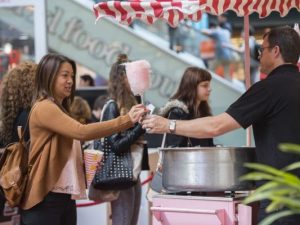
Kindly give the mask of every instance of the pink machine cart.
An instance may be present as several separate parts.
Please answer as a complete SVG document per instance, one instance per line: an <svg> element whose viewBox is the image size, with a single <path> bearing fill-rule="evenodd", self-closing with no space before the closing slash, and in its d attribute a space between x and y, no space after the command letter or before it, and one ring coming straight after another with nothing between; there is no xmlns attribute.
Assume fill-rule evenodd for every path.
<svg viewBox="0 0 300 225"><path fill-rule="evenodd" d="M208 196L176 195L165 195L161 194L153 197L153 205L151 209L153 217L153 225L252 225L252 207L242 204L241 201L246 195L225 196Z"/></svg>

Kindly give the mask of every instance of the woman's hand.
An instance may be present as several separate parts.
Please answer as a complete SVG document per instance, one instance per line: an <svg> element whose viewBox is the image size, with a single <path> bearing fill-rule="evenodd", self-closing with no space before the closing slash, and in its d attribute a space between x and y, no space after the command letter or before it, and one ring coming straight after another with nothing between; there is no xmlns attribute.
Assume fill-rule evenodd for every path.
<svg viewBox="0 0 300 225"><path fill-rule="evenodd" d="M129 114L130 117L132 122L135 123L141 120L141 119L147 112L147 111L146 107L142 104L137 104L139 105L134 105L130 110L128 114Z"/></svg>

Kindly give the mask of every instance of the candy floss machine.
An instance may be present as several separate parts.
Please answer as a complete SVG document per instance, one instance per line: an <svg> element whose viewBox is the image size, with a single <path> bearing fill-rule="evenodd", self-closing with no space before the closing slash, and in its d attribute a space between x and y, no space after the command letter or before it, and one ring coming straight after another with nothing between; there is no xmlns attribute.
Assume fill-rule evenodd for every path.
<svg viewBox="0 0 300 225"><path fill-rule="evenodd" d="M221 147L203 148L168 148L162 149L163 155L163 186L165 190L165 194L158 194L153 197L153 205L151 208L153 221L153 225L252 225L252 207L247 205L242 204L242 201L254 187L253 183L242 182L238 179L240 176L249 172L243 165L246 162L251 162L255 161L255 149L246 147L238 148Z"/></svg>

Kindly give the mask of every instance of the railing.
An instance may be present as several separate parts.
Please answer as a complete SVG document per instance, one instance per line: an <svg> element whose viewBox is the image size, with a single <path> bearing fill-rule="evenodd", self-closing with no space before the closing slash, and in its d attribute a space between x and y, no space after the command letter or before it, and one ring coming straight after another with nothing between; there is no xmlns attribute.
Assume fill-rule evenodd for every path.
<svg viewBox="0 0 300 225"><path fill-rule="evenodd" d="M209 39L209 38L202 34L200 31L193 27L194 23L190 21L185 21L187 22L181 22L178 26L179 38L183 46L183 51L187 52L197 57L200 57L200 46L201 42ZM133 27L135 26L139 26L153 33L167 41L169 41L168 25L163 21L159 21L155 22L156 23L152 25L148 25L140 21L135 21Z"/></svg>
<svg viewBox="0 0 300 225"><path fill-rule="evenodd" d="M78 208L83 207L88 207L98 205L103 203L105 202L97 201L90 201L92 202L80 203L76 204L77 209ZM143 181L141 183L142 186L148 183L152 180L153 176L153 174L152 174L149 176Z"/></svg>

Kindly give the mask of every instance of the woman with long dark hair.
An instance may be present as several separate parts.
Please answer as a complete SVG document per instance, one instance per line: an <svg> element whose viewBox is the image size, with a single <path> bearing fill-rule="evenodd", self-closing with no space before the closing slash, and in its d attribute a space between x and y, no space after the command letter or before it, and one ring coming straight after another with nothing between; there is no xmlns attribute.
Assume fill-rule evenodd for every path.
<svg viewBox="0 0 300 225"><path fill-rule="evenodd" d="M35 80L35 103L32 107L29 120L30 136L31 142L29 156L29 164L31 168L21 206L22 210L21 215L22 225L76 225L76 209L75 200L84 197L85 193L85 185L83 172L80 143L78 140L83 141L97 139L129 128L135 124L140 118L144 114L145 110L142 105L135 106L125 114L113 120L84 125L69 116L70 106L73 100L75 89L75 83L76 65L74 61L62 55L56 54L48 54L43 57L38 65Z"/></svg>
<svg viewBox="0 0 300 225"><path fill-rule="evenodd" d="M107 104L106 108L103 112L103 121L113 119L121 115L125 115L132 106L139 102L132 92L126 74L126 66L123 64L129 62L126 54L122 54L118 56L117 61L112 65L109 76L108 94L109 94L111 100ZM112 225L137 225L141 199L141 185L139 180L133 187L120 191L119 198L111 202L112 216ZM147 144L144 138L145 131L139 123L136 123L134 127L122 132L114 134L106 138L111 146L111 150L116 154L124 152L130 152L132 144L139 145L143 150L143 155L141 165L141 169L144 170L149 169L148 161Z"/></svg>
<svg viewBox="0 0 300 225"><path fill-rule="evenodd" d="M188 120L212 115L210 107L208 102L211 91L210 83L212 78L210 73L206 70L196 67L188 67L185 71L183 75L178 88L175 94L171 97L169 102L160 110L160 114L167 117L171 120ZM214 146L212 138L202 139L198 139L181 136L173 134L167 134L165 146L179 147L194 146Z"/></svg>

